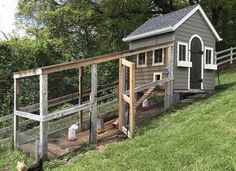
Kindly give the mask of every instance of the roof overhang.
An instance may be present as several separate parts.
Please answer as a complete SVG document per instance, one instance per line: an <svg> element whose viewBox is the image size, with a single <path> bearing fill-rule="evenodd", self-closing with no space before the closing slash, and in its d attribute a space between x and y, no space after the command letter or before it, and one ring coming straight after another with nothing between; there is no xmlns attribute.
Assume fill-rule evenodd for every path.
<svg viewBox="0 0 236 171"><path fill-rule="evenodd" d="M195 8L184 17L176 24L174 26L170 26L165 28L156 30L141 34L133 36L129 36L125 38L121 39L125 42L128 42L144 38L161 34L169 32L174 31L181 25L196 12L199 11L202 16L206 22L210 29L214 35L217 41L222 41L222 39L219 35L209 19L204 11L200 5L197 5Z"/></svg>

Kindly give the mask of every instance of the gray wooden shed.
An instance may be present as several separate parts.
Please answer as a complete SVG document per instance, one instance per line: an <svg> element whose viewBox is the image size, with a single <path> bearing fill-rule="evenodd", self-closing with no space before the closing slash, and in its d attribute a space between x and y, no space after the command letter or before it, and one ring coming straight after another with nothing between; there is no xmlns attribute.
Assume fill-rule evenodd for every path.
<svg viewBox="0 0 236 171"><path fill-rule="evenodd" d="M129 49L135 49L155 45L160 45L165 43L174 42L173 53L175 54L170 56L169 57L173 58L173 69L174 83L173 87L175 92L190 92L196 90L208 91L214 90L215 84L215 70L217 70L215 55L215 47L216 41L220 41L222 40L200 5L196 4L167 14L152 18L139 27L122 40L129 43ZM162 48L145 52L129 57L130 61L135 62L136 66L136 86L148 83L152 81L158 80L163 78L166 69L165 64L168 60L167 48Z"/></svg>

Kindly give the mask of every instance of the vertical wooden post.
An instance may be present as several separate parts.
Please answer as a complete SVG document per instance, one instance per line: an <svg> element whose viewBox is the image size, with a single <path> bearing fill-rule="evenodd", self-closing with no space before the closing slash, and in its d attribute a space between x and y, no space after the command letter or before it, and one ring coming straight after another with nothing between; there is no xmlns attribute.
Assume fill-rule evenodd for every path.
<svg viewBox="0 0 236 171"><path fill-rule="evenodd" d="M171 81L165 84L165 109L169 108L172 104L173 106L173 81ZM173 54L173 47L171 46L172 47L168 47L167 51L169 52L167 52L168 58L167 62L167 66L169 73L169 78L174 78L173 72L173 68L174 64L173 63L174 59Z"/></svg>
<svg viewBox="0 0 236 171"><path fill-rule="evenodd" d="M122 126L124 126L125 121L124 112L125 114L124 102L122 98L122 94L123 94L125 90L124 91L125 85L125 80L124 82L125 76L125 69L123 65L122 64L122 59L119 59L119 91L118 89L119 95L119 128L122 132Z"/></svg>
<svg viewBox="0 0 236 171"><path fill-rule="evenodd" d="M20 80L15 78L14 79L14 139L13 137L14 141L14 147L15 149L18 145L18 137L17 139L18 135L16 134L18 134L19 126L19 118L20 117L16 116L16 110L17 110L19 106L19 102L20 88Z"/></svg>
<svg viewBox="0 0 236 171"><path fill-rule="evenodd" d="M134 137L135 127L135 107L136 109L135 102L135 65L136 64L132 63L130 69L130 124L129 122L130 126L130 131L131 135L130 135L132 139Z"/></svg>
<svg viewBox="0 0 236 171"><path fill-rule="evenodd" d="M82 103L83 94L81 93L83 93L82 86L83 82L82 84L83 71L83 67L80 67L79 70L79 105L83 104ZM83 116L83 111L80 111L79 114L79 124L80 130L82 130Z"/></svg>
<svg viewBox="0 0 236 171"><path fill-rule="evenodd" d="M40 114L41 120L46 114L47 116L48 104L48 75L40 75ZM48 132L48 124L49 123L40 121L40 132L39 149L39 156L43 159L47 159L48 144L47 140Z"/></svg>
<svg viewBox="0 0 236 171"><path fill-rule="evenodd" d="M233 60L233 47L231 47L230 50L230 64L232 64Z"/></svg>
<svg viewBox="0 0 236 171"><path fill-rule="evenodd" d="M90 100L93 104L93 105L91 109L91 131L90 135L91 139L90 138L91 142L91 143L96 144L97 142L97 129L96 131L97 127L96 123L97 121L97 64L93 64L91 70L91 89Z"/></svg>

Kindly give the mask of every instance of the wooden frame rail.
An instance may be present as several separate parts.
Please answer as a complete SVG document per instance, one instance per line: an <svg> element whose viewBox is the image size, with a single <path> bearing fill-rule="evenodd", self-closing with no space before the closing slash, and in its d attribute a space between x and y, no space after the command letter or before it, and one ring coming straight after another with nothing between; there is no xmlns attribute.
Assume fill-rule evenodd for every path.
<svg viewBox="0 0 236 171"><path fill-rule="evenodd" d="M78 68L89 65L97 64L114 60L117 60L124 57L130 56L147 51L149 51L153 50L157 48L165 48L171 46L175 45L174 44L173 42L169 42L167 43L151 46L149 46L141 48L130 50L123 51L115 53L108 54L99 56L92 57L84 59L74 61L61 64L53 65L40 68L33 69L29 70L22 71L14 73L14 78L20 78L38 75L43 74L48 74L65 70L73 69L74 68Z"/></svg>
<svg viewBox="0 0 236 171"><path fill-rule="evenodd" d="M119 129L124 133L130 138L132 138L134 137L135 127L135 108L136 110L135 101L135 64L125 59L120 59L119 62ZM125 67L128 67L129 69L129 96L128 96L124 93L125 91L125 83L124 79L126 78ZM129 110L128 114L129 120L128 126L126 129L125 120L125 114L126 110L125 107L125 102L129 104Z"/></svg>

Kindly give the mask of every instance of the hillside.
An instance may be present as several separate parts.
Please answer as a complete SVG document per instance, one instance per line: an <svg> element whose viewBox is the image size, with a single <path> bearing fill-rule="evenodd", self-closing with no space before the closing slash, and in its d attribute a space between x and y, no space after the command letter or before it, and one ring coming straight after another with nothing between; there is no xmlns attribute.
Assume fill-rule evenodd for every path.
<svg viewBox="0 0 236 171"><path fill-rule="evenodd" d="M142 170L216 170L236 170L236 94L236 69L225 72L221 77L221 81L223 85L217 89L216 94L203 101L195 103L179 110L164 113L163 115L146 121L137 129L137 133L134 139L115 144L110 144L104 151L92 151L78 157L74 158L66 164L54 170Z"/></svg>
<svg viewBox="0 0 236 171"><path fill-rule="evenodd" d="M236 69L228 71L220 77L223 85L217 89L216 94L203 101L195 103L184 108L167 112L162 115L152 119L144 121L137 129L137 134L133 140L128 140L118 143L109 145L105 148L101 150L90 151L79 155L75 154L66 157L62 160L53 160L46 163L46 170L119 170L205 170L236 170L236 90ZM5 165L13 171L18 160L24 160L28 166L34 162L32 158L30 158L18 151L12 151L8 145L4 148L0 147L1 152L0 159L0 171ZM67 162L67 157L72 159Z"/></svg>

